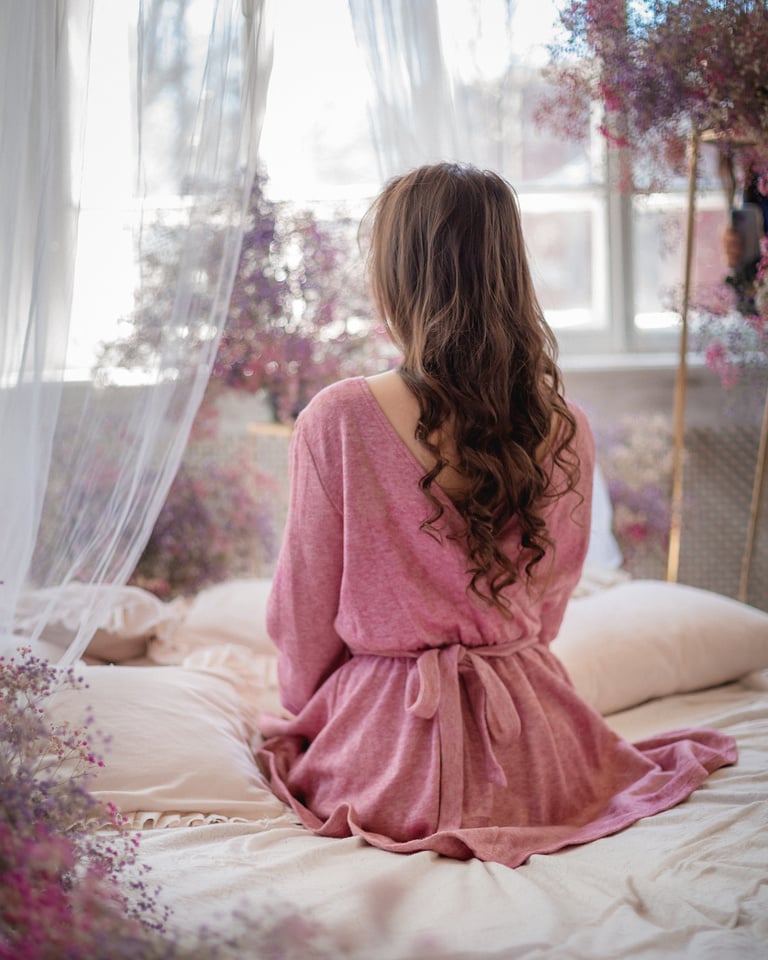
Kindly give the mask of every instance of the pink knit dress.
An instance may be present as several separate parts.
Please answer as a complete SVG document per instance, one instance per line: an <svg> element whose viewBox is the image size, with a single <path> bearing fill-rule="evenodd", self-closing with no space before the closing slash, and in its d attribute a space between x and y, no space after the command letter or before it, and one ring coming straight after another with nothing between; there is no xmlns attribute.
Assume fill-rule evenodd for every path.
<svg viewBox="0 0 768 960"><path fill-rule="evenodd" d="M356 835L385 850L404 852L431 850L457 859L475 857L516 867L534 853L550 852L605 836L683 800L714 770L737 759L734 740L713 730L679 731L633 745L621 740L576 693L564 669L550 649L587 550L594 450L590 431L583 415L575 408L581 479L578 490L548 502L546 523L557 547L540 563L534 583L519 582L506 590L513 616L505 617L468 591L467 560L461 544L444 536L441 542L418 528L431 507L417 484L424 471L390 424L362 377L340 382L320 393L298 418L291 448L291 497L286 529L268 609L268 629L278 649L281 699L294 718L263 717L259 761L275 792L312 832L333 837ZM513 556L519 539L512 522L504 546ZM456 514L450 500L443 495L447 521ZM553 471L553 490L562 487L564 477Z"/></svg>

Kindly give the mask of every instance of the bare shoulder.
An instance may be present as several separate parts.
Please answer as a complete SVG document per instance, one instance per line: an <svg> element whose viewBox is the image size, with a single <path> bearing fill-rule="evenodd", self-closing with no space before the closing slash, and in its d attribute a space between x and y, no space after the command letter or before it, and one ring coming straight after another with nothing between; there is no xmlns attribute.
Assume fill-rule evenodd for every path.
<svg viewBox="0 0 768 960"><path fill-rule="evenodd" d="M413 441L419 417L418 401L408 389L397 371L392 370L366 378L367 385L374 399L399 436L407 443Z"/></svg>
<svg viewBox="0 0 768 960"><path fill-rule="evenodd" d="M565 403L571 419L569 423L564 415L557 410L553 411L549 434L543 445L550 449L560 441L564 433L572 426L576 439L581 439L583 434L591 434L589 422L583 410L576 404L569 400Z"/></svg>
<svg viewBox="0 0 768 960"><path fill-rule="evenodd" d="M416 429L421 415L418 401L395 370L369 378L367 382L371 393L395 431L416 460L426 472L431 470L436 462L434 454L416 438ZM456 456L455 444L448 431L439 431L431 435L429 441L439 448L444 465L436 479L437 483L449 497L456 497L466 489L466 481L455 468Z"/></svg>
<svg viewBox="0 0 768 960"><path fill-rule="evenodd" d="M434 459L428 452L415 438L416 429L420 415L419 405L416 397L412 394L396 371L392 370L369 377L366 381L372 396L395 431L414 456L427 470L434 464Z"/></svg>
<svg viewBox="0 0 768 960"><path fill-rule="evenodd" d="M412 419L414 431L419 414L418 403L395 369L366 378L366 382L373 396L385 414L391 421Z"/></svg>

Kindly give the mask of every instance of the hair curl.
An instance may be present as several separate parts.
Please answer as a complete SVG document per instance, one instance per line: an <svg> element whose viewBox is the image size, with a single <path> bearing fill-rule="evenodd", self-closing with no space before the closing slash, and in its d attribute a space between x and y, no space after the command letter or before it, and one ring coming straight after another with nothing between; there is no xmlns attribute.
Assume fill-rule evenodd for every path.
<svg viewBox="0 0 768 960"><path fill-rule="evenodd" d="M464 529L450 535L466 543L471 590L503 611L507 609L501 592L524 573L527 578L553 545L542 513L547 499L573 489L579 477L579 460L572 446L576 423L563 398L561 378L556 362L556 342L536 298L528 265L516 196L511 186L497 174L463 165L442 163L419 168L389 182L373 205L368 260L373 297L392 338L404 355L399 373L418 402L420 415L414 436L436 459L419 484L434 509L421 528L439 537L438 523L445 509L431 487L448 463L446 436L451 442L450 464L462 478L462 490L450 496L464 522ZM499 542L513 521L517 524L521 546L517 556L507 556ZM552 475L555 464L563 470L565 485L553 490Z"/></svg>

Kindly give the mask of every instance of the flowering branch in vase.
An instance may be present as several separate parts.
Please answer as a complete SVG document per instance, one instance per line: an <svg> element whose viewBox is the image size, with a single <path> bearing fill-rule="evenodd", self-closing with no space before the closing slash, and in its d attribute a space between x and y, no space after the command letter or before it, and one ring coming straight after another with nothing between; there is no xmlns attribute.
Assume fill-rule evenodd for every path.
<svg viewBox="0 0 768 960"><path fill-rule="evenodd" d="M342 377L381 370L390 362L391 347L381 325L376 321L366 287L361 256L357 246L357 219L338 211L323 219L313 210L297 210L289 204L268 198L264 176L254 182L226 321L211 374L210 393L214 397L222 388L251 393L266 391L275 421L289 423L317 391ZM159 220L148 236L143 263L144 282L136 295L135 309L123 320L127 335L102 346L98 374L108 380L112 369L152 369L153 359L167 339L176 277L178 242L170 242L169 234L182 231ZM198 267L203 275L213 267L203 260ZM189 339L189 330L179 334Z"/></svg>
<svg viewBox="0 0 768 960"><path fill-rule="evenodd" d="M761 239L761 257L756 265L754 282L749 290L748 307L744 307L744 295L727 282L699 289L692 309L695 317L692 334L692 348L704 354L707 366L716 373L724 387L731 388L750 379L758 380L762 389L768 361L768 238Z"/></svg>
<svg viewBox="0 0 768 960"><path fill-rule="evenodd" d="M643 156L662 169L680 173L691 131L710 131L715 137L764 140L768 131L768 87L763 62L768 44L768 9L763 0L643 0L631 3L621 0L569 0L560 11L562 39L551 47L551 61L545 72L552 82L552 92L538 114L542 122L584 137L584 116L591 103L603 104L605 113L599 130L611 143L631 148L633 157Z"/></svg>
<svg viewBox="0 0 768 960"><path fill-rule="evenodd" d="M341 213L322 221L311 211L295 211L290 205L269 200L264 193L265 180L255 182L227 320L212 373L212 384L252 393L262 390L268 394L275 421L290 422L321 388L346 376L377 371L387 362L388 339L374 317L363 274L362 260L356 246L356 222Z"/></svg>

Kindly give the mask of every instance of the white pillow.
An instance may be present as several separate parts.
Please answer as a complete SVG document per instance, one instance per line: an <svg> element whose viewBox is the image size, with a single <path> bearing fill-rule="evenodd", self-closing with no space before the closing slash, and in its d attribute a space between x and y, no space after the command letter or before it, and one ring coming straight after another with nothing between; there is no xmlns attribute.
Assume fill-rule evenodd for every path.
<svg viewBox="0 0 768 960"><path fill-rule="evenodd" d="M551 648L563 662L581 696L604 715L624 709L653 698L711 687L734 680L768 665L768 613L723 596L686 585L638 579L570 601L558 636Z"/></svg>
<svg viewBox="0 0 768 960"><path fill-rule="evenodd" d="M53 661L67 647L86 619L95 631L85 652L86 658L108 662L119 662L144 656L149 639L160 626L168 624L178 616L176 604L165 603L151 593L139 587L107 584L89 584L74 582L63 586L27 591L20 596L15 617L15 627L22 634L33 634L40 619L46 619L41 638L51 652Z"/></svg>
<svg viewBox="0 0 768 960"><path fill-rule="evenodd" d="M178 619L161 625L149 643L148 654L153 661L159 663L181 663L186 656L196 650L224 643L242 645L257 653L272 654L277 653L266 631L266 607L272 583L271 578L247 578L229 580L200 591L189 603Z"/></svg>
<svg viewBox="0 0 768 960"><path fill-rule="evenodd" d="M256 765L252 749L259 703L243 703L235 676L232 683L221 666L215 674L185 667L103 666L84 666L80 671L89 688L61 691L52 698L47 712L54 722L67 721L79 727L90 705L94 719L93 728L111 739L104 753L104 765L91 785L92 793L104 803L113 803L124 815L138 811L259 820L283 815L286 807L269 791ZM144 827L158 816L141 819ZM188 815L185 823L196 819Z"/></svg>
<svg viewBox="0 0 768 960"><path fill-rule="evenodd" d="M570 600L558 638L551 646L568 670L579 693L604 715L654 698L714 686L768 666L768 613L711 592L680 584L648 580L632 580L604 588L606 583L619 579L620 572L607 570L597 590ZM200 592L177 621L161 624L149 647L150 657L157 662L180 663L195 652L231 643L267 658L276 654L266 631L266 606L271 586L270 578L231 580Z"/></svg>

